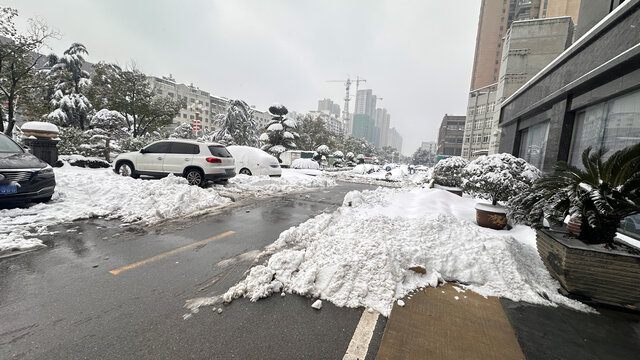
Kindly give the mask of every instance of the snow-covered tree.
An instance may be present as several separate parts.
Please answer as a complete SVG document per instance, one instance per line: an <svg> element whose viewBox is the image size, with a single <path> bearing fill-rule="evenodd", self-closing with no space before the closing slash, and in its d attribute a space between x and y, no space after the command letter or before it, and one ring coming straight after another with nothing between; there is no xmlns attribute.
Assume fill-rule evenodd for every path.
<svg viewBox="0 0 640 360"><path fill-rule="evenodd" d="M294 141L299 138L299 134L295 132L296 126L296 121L292 119L288 119L285 115L289 112L286 107L280 104L274 104L269 109L269 113L273 116L266 129L266 132L260 135L259 140L264 143L261 149L270 153L281 161L279 157L281 153L291 149L296 149L297 147Z"/></svg>
<svg viewBox="0 0 640 360"><path fill-rule="evenodd" d="M54 54L49 56L49 64L51 67L47 73L48 80L53 82L55 91L51 103L54 108L52 112L47 115L48 120L62 126L73 126L85 130L87 127L93 113L93 107L91 103L84 94L91 82L89 73L81 68L85 62L84 55L88 54L84 45L77 43L73 43L70 48L65 51L62 57L58 57Z"/></svg>
<svg viewBox="0 0 640 360"><path fill-rule="evenodd" d="M298 148L306 150L314 149L323 144L327 145L331 148L335 148L342 142L342 135L334 132L328 129L327 124L330 120L329 116L323 113L309 113L297 121L297 130L300 135L300 138L297 142Z"/></svg>
<svg viewBox="0 0 640 360"><path fill-rule="evenodd" d="M80 129L71 127L60 128L58 136L60 140L57 145L58 151L60 155L72 155L76 154L88 156L92 156L94 155L91 150L91 146L86 145L90 143L90 136L85 132Z"/></svg>
<svg viewBox="0 0 640 360"><path fill-rule="evenodd" d="M180 123L174 130L170 136L170 138L187 139L195 139L196 137L195 131L193 130L192 126L186 123Z"/></svg>
<svg viewBox="0 0 640 360"><path fill-rule="evenodd" d="M344 154L340 151L335 151L333 154L334 159L333 166L336 167L341 167L343 166L343 162Z"/></svg>
<svg viewBox="0 0 640 360"><path fill-rule="evenodd" d="M365 158L364 154L359 154L356 156L356 160L357 164L364 164L365 162Z"/></svg>
<svg viewBox="0 0 640 360"><path fill-rule="evenodd" d="M329 147L326 145L319 145L315 151L313 159L319 163L320 164L322 163L322 159L327 157L331 153Z"/></svg>
<svg viewBox="0 0 640 360"><path fill-rule="evenodd" d="M124 116L118 112L106 109L102 109L93 116L89 125L91 129L86 132L90 137L95 150L103 155L106 161L110 162L110 155L112 151L120 149L111 140L120 139L128 135L124 129L126 129L126 121Z"/></svg>
<svg viewBox="0 0 640 360"><path fill-rule="evenodd" d="M18 16L18 11L12 8L0 6L0 37L4 38L0 43L0 131L10 136L14 129L17 103L25 104L26 99L34 89L43 87L41 78L37 77L36 66L42 61L43 57L39 52L45 40L55 34L41 21L30 19L29 30L24 34L20 34L15 26L14 18ZM22 110L26 108L21 104Z"/></svg>
<svg viewBox="0 0 640 360"><path fill-rule="evenodd" d="M124 70L115 64L98 63L95 67L96 71L88 95L96 104L94 105L117 111L125 115L129 132L135 137L151 134L165 126L170 125L181 109L186 107L186 101L182 99L177 100L167 95L162 97L151 84L147 76L133 64Z"/></svg>
<svg viewBox="0 0 640 360"><path fill-rule="evenodd" d="M415 165L425 165L429 166L433 164L435 161L435 155L431 152L425 149L420 148L419 147L413 155L412 154L411 162Z"/></svg>
<svg viewBox="0 0 640 360"><path fill-rule="evenodd" d="M491 200L493 205L496 205L498 201L506 201L530 188L535 180L539 178L541 174L538 169L524 160L507 153L502 154L484 155L474 160L465 167L462 174L463 180L463 189L467 192L478 197Z"/></svg>
<svg viewBox="0 0 640 360"><path fill-rule="evenodd" d="M253 111L246 102L239 100L230 100L227 112L216 118L215 123L220 129L213 133L213 140L220 142L226 145L242 145L254 147L258 145L258 138L256 130L257 125L253 115Z"/></svg>
<svg viewBox="0 0 640 360"><path fill-rule="evenodd" d="M464 168L470 163L467 160L459 156L453 156L439 161L434 168L433 173L433 178L435 183L443 186L454 187L462 187L463 180L462 176Z"/></svg>

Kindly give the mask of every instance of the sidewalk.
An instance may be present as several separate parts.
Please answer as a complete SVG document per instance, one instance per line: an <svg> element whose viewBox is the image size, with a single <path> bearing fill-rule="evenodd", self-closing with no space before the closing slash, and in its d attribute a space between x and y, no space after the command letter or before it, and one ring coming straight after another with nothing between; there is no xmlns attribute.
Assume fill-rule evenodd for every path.
<svg viewBox="0 0 640 360"><path fill-rule="evenodd" d="M455 359L548 359L637 359L640 352L640 315L611 309L597 309L601 314L587 314L563 308L548 307L514 302L493 297L485 298L470 291L460 292L453 288L453 283L437 288L427 288L403 299L406 306L400 307L396 303L388 320L376 359L436 359L440 360Z"/></svg>

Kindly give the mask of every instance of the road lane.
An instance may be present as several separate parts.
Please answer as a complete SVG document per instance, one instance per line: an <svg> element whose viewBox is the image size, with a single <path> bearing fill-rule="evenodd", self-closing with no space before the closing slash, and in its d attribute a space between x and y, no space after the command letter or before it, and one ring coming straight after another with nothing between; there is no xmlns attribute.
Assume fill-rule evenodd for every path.
<svg viewBox="0 0 640 360"><path fill-rule="evenodd" d="M312 300L293 295L273 297L256 303L240 300L225 307L221 315L207 307L187 320L183 320L185 301L196 297L218 295L236 283L253 261L252 254L274 241L281 232L341 203L346 191L371 187L353 184L342 184L334 188L260 201L215 215L204 216L149 229L134 227L118 229L113 222L98 221L78 222L60 229L72 227L77 231L58 235L49 248L0 261L0 358L80 359L85 358L143 358L164 359L187 358L343 358L361 315L361 309L336 308L327 303L320 312L309 307ZM108 272L183 247L189 248L115 276ZM198 242L226 232L235 233L193 246ZM378 331L371 341L371 348L376 349L382 331Z"/></svg>

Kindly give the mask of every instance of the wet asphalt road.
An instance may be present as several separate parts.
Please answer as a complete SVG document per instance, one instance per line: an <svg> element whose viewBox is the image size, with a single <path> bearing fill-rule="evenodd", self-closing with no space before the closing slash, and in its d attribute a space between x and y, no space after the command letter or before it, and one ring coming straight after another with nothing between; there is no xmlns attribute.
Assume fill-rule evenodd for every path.
<svg viewBox="0 0 640 360"><path fill-rule="evenodd" d="M331 189L258 201L223 212L145 229L136 226L122 227L117 222L99 220L83 221L58 227L60 233L48 241L48 248L0 260L0 358L60 359L339 359L343 357L360 318L362 309L337 308L326 302L320 312L310 308L313 300L294 295L276 296L254 303L244 300L233 301L220 315L206 306L185 321L185 301L198 297L219 295L240 280L253 261L252 254L274 241L281 232L322 212L334 209L341 204L345 193L351 190L372 188L364 185L341 184ZM114 275L108 272L229 231L234 233L135 267ZM385 318L380 317L366 358L374 358L384 329ZM224 259L233 259L225 264L217 264Z"/></svg>

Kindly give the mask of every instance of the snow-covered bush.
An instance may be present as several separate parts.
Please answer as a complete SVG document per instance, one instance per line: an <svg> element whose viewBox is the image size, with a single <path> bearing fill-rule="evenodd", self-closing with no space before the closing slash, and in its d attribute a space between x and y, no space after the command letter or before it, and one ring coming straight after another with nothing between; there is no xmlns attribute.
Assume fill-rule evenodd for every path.
<svg viewBox="0 0 640 360"><path fill-rule="evenodd" d="M289 112L286 107L280 104L274 104L269 109L269 113L273 116L266 129L266 132L260 135L259 140L263 143L262 150L268 152L280 160L279 155L287 150L296 149L297 147L294 140L299 138L299 134L294 131L296 127L296 121L292 119L288 119L285 115Z"/></svg>
<svg viewBox="0 0 640 360"><path fill-rule="evenodd" d="M73 166L87 168L110 168L110 163L102 159L97 158L93 157L87 157L80 155L63 155L59 157L58 162L55 166L62 166L63 161Z"/></svg>
<svg viewBox="0 0 640 360"><path fill-rule="evenodd" d="M317 161L320 165L322 165L323 157L326 161L326 157L330 154L330 150L328 146L326 145L320 145L316 150L313 157L313 160Z"/></svg>
<svg viewBox="0 0 640 360"><path fill-rule="evenodd" d="M301 159L296 159L292 162L291 167L291 168L298 169L319 169L320 165L315 161L311 159L307 159L299 158Z"/></svg>
<svg viewBox="0 0 640 360"><path fill-rule="evenodd" d="M59 154L68 155L74 154L91 155L91 148L86 145L90 142L90 136L80 129L73 127L60 128L58 136L60 140L57 145Z"/></svg>
<svg viewBox="0 0 640 360"><path fill-rule="evenodd" d="M340 151L335 151L333 154L334 161L333 164L334 167L342 167L343 165L343 158L344 156L342 152Z"/></svg>
<svg viewBox="0 0 640 360"><path fill-rule="evenodd" d="M106 109L102 109L93 116L89 124L90 128L86 133L90 138L91 143L89 145L93 154L103 156L106 161L110 162L111 156L111 152L119 150L119 146L112 141L128 136L125 130L127 125L125 117L117 111L113 111Z"/></svg>
<svg viewBox="0 0 640 360"><path fill-rule="evenodd" d="M195 131L193 130L192 126L186 123L182 123L178 125L170 136L170 138L185 139L195 139L196 137Z"/></svg>
<svg viewBox="0 0 640 360"><path fill-rule="evenodd" d="M537 168L522 159L506 153L501 154L485 155L474 160L465 167L462 174L464 191L478 197L491 200L493 205L496 205L498 201L507 201L511 198L529 189L535 180L539 178L541 174Z"/></svg>
<svg viewBox="0 0 640 360"><path fill-rule="evenodd" d="M365 156L362 154L358 154L356 158L357 165L358 164L364 164L365 162Z"/></svg>
<svg viewBox="0 0 640 360"><path fill-rule="evenodd" d="M439 161L434 168L433 175L434 183L444 186L453 187L462 187L462 176L463 170L469 163L467 160L459 156L453 156Z"/></svg>

